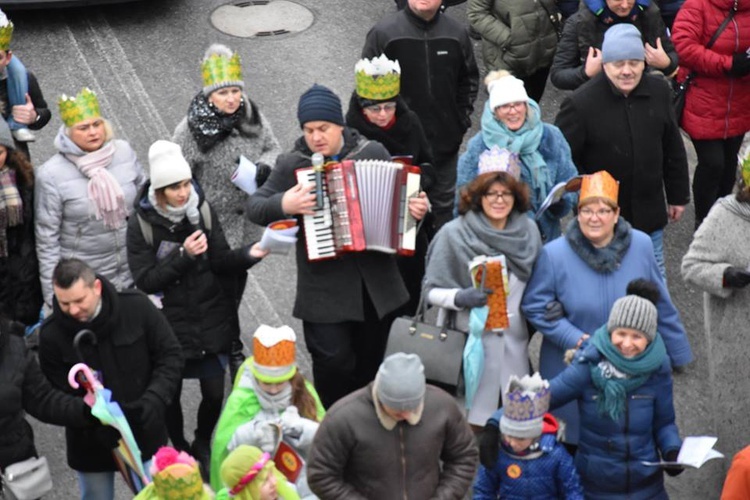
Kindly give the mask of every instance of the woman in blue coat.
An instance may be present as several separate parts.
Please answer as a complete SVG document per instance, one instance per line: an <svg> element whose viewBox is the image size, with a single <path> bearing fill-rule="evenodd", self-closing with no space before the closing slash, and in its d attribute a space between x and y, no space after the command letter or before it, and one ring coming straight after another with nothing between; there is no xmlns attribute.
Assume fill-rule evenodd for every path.
<svg viewBox="0 0 750 500"><path fill-rule="evenodd" d="M570 222L565 235L545 245L536 263L522 300L522 310L525 316L543 335L540 359L540 372L545 379L552 379L566 368L563 359L565 351L578 346L606 321L614 301L625 295L627 284L637 278L647 279L657 284L660 294L656 307L658 311L658 327L665 344L672 366L682 367L692 360L692 354L685 330L655 261L652 244L648 235L632 228L629 223L620 217L617 203L618 189L616 181L607 173L603 171L584 177L581 187L578 216ZM577 406L574 402L556 410L553 414L567 423L566 444L577 444L579 431ZM548 314L548 307L552 302L562 306L562 316L554 319Z"/></svg>
<svg viewBox="0 0 750 500"><path fill-rule="evenodd" d="M485 80L490 96L484 108L481 121L482 130L469 140L466 152L460 157L457 167L457 191L477 177L480 154L494 146L517 153L521 164L521 180L529 186L531 211L527 214L533 217L551 189L558 183L565 182L577 175L577 170L573 162L569 145L560 130L556 126L541 122L541 112L538 103L528 97L523 82L506 71L492 71ZM575 202L575 195L569 194L542 214L538 224L543 240L551 241L561 234L560 219L570 211Z"/></svg>
<svg viewBox="0 0 750 500"><path fill-rule="evenodd" d="M603 500L667 499L661 467L644 465L643 462L675 461L682 444L675 421L671 372L664 342L657 330L657 309L655 305L659 296L659 286L644 280L637 280L628 285L628 295L615 301L606 324L597 329L581 349L575 352L572 364L560 375L550 382L551 408L576 399L579 403L581 422L581 434L575 461L587 498ZM669 475L678 475L683 469L678 467L665 469Z"/></svg>

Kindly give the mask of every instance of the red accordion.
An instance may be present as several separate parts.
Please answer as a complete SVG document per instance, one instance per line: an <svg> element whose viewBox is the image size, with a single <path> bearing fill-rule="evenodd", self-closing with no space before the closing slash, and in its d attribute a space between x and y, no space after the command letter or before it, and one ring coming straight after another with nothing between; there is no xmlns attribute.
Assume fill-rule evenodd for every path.
<svg viewBox="0 0 750 500"><path fill-rule="evenodd" d="M417 221L408 212L408 199L420 194L420 167L393 162L376 160L348 160L338 163L325 165L323 176L323 207L316 209L314 214L302 216L308 260L313 261L335 258L344 253L371 250L402 255L413 255L416 244ZM311 166L296 170L297 182L304 184L315 184L315 172Z"/></svg>

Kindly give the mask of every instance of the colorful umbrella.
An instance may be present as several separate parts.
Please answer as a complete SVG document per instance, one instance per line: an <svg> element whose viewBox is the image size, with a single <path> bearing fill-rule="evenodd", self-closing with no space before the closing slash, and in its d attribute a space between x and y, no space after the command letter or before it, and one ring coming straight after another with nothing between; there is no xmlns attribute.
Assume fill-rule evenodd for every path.
<svg viewBox="0 0 750 500"><path fill-rule="evenodd" d="M128 422L119 404L111 399L111 391L103 387L89 366L84 363L78 363L71 368L68 375L68 381L71 386L76 389L82 386L87 392L83 399L91 408L91 413L100 420L102 424L111 426L118 430L121 437L118 443L118 447L113 450L113 456L123 478L130 489L135 494L144 488L150 481L141 458L141 453Z"/></svg>

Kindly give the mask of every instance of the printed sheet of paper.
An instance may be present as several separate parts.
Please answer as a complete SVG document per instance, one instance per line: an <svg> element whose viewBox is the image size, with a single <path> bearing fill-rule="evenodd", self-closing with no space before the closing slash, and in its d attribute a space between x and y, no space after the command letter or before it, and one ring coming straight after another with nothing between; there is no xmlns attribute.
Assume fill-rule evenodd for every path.
<svg viewBox="0 0 750 500"><path fill-rule="evenodd" d="M297 241L297 235L299 228L295 219L286 219L274 222L267 226L263 234L259 245L263 250L267 250L272 253L283 254L287 254Z"/></svg>
<svg viewBox="0 0 750 500"><path fill-rule="evenodd" d="M509 291L509 282L505 258L502 254L494 257L480 256L473 259L469 264L470 273L475 287L480 287L483 283L484 288L493 291L488 296L489 313L485 325L485 330L497 332L503 331L509 327L509 314L507 308L507 295Z"/></svg>
<svg viewBox="0 0 750 500"><path fill-rule="evenodd" d="M642 464L650 466L687 466L699 468L709 460L717 458L722 458L725 456L713 448L718 438L710 436L691 436L685 438L677 458L676 462L653 462L643 461Z"/></svg>

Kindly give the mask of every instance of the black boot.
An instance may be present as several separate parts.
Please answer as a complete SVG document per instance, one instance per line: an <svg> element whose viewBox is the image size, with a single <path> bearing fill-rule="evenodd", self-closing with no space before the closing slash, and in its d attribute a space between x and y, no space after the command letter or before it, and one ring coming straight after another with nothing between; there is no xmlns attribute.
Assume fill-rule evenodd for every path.
<svg viewBox="0 0 750 500"><path fill-rule="evenodd" d="M210 483L210 461L211 449L210 440L204 438L196 437L191 446L190 454L200 463L200 467L202 479L206 483Z"/></svg>
<svg viewBox="0 0 750 500"><path fill-rule="evenodd" d="M245 360L245 356L243 353L243 344L239 338L232 341L232 343L229 355L229 365L231 381L232 386L240 367Z"/></svg>

